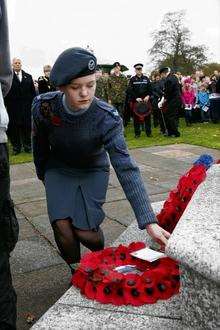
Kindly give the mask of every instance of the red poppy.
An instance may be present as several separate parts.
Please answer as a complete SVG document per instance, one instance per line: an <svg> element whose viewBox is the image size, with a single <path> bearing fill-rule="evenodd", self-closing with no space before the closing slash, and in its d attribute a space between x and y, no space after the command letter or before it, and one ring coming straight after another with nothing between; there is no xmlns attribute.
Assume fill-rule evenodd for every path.
<svg viewBox="0 0 220 330"><path fill-rule="evenodd" d="M59 116L53 115L51 119L52 124L55 126L61 126L62 121L60 117Z"/></svg>
<svg viewBox="0 0 220 330"><path fill-rule="evenodd" d="M97 291L97 289L93 282L88 280L85 285L84 292L87 298L88 296L88 298L93 300L96 299Z"/></svg>
<svg viewBox="0 0 220 330"><path fill-rule="evenodd" d="M109 303L113 303L114 297L113 299L114 293L113 287L109 284L101 283L97 285L97 289L96 298L99 302L104 304Z"/></svg>
<svg viewBox="0 0 220 330"><path fill-rule="evenodd" d="M172 296L174 291L172 287L171 282L167 280L160 280L159 282L158 280L156 287L155 287L158 293L159 299L163 300L167 300L168 299Z"/></svg>
<svg viewBox="0 0 220 330"><path fill-rule="evenodd" d="M84 274L78 270L76 270L73 275L71 279L71 283L77 287L83 290L85 286L87 279L85 275L86 274Z"/></svg>
<svg viewBox="0 0 220 330"><path fill-rule="evenodd" d="M123 274L116 271L111 270L108 272L109 273L105 275L103 279L103 283L117 283L121 282L124 278L124 275Z"/></svg>
<svg viewBox="0 0 220 330"><path fill-rule="evenodd" d="M115 254L115 262L117 266L129 264L132 262L132 259L129 252L127 247L123 245L119 245L117 249L116 247Z"/></svg>
<svg viewBox="0 0 220 330"><path fill-rule="evenodd" d="M124 298L127 304L130 304L135 306L139 306L143 305L143 301L140 298L141 294L141 290L142 284L140 279L141 278L136 275L131 274L127 275L125 280L124 283Z"/></svg>
<svg viewBox="0 0 220 330"><path fill-rule="evenodd" d="M83 271L87 273L90 273L96 269L97 269L100 262L101 253L99 251L97 252L89 252L84 255L81 260L79 268Z"/></svg>
<svg viewBox="0 0 220 330"><path fill-rule="evenodd" d="M129 253L131 253L144 248L146 247L146 244L143 242L133 242L129 244L128 249Z"/></svg>
<svg viewBox="0 0 220 330"><path fill-rule="evenodd" d="M143 283L143 284L140 288L140 299L143 303L148 304L152 304L156 303L159 298L158 292L155 288L153 284L154 283Z"/></svg>

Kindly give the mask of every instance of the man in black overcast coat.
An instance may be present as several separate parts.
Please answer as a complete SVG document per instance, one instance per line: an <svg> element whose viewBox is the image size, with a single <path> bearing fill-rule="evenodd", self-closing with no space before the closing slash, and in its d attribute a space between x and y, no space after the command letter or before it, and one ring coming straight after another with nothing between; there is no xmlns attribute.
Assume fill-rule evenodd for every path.
<svg viewBox="0 0 220 330"><path fill-rule="evenodd" d="M25 152L31 152L31 105L34 98L36 94L32 76L21 69L22 65L20 59L14 58L12 63L13 71L13 79L11 88L8 94L5 98L5 103L8 113L9 117L8 136L13 147L14 154L20 153L23 147Z"/></svg>

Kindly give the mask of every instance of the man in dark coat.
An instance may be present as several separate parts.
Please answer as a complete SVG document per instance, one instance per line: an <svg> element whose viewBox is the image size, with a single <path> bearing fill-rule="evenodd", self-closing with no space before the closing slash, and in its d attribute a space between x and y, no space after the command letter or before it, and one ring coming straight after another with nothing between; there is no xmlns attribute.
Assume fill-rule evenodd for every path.
<svg viewBox="0 0 220 330"><path fill-rule="evenodd" d="M12 63L13 71L13 79L11 88L8 94L5 98L5 103L8 113L9 117L8 136L13 147L14 154L20 153L23 146L25 152L31 152L31 106L33 99L36 95L35 89L33 81L32 76L21 69L22 64L20 59L14 58Z"/></svg>
<svg viewBox="0 0 220 330"><path fill-rule="evenodd" d="M131 77L127 91L129 100L130 100L133 114L134 126L135 136L136 138L140 137L141 131L141 123L143 123L145 128L146 135L149 137L151 136L151 111L150 98L152 95L152 86L149 78L142 73L143 65L142 63L138 63L134 65L135 71L135 76ZM135 108L141 105L146 108L146 113L144 114L142 119L135 113Z"/></svg>
<svg viewBox="0 0 220 330"><path fill-rule="evenodd" d="M180 132L178 130L178 115L181 109L182 103L181 98L181 94L179 82L177 78L173 73L172 75L170 68L166 67L161 69L160 68L159 74L160 73L162 79L164 79L165 77L164 84L164 102L163 102L166 107L165 117L167 132L168 130L168 136L174 137L178 137L180 136Z"/></svg>

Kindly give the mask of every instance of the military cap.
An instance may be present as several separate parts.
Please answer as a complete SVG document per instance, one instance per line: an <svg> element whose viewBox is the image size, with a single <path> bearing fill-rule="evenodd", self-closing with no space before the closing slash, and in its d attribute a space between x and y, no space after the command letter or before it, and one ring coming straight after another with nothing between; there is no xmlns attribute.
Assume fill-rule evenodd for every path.
<svg viewBox="0 0 220 330"><path fill-rule="evenodd" d="M95 73L97 64L97 60L95 56L90 52L82 48L74 47L75 48L70 48L61 53L56 60L52 68L50 75L50 80L54 86L58 87L59 86L66 85L71 82L71 80L81 77L89 75Z"/></svg>
<svg viewBox="0 0 220 330"><path fill-rule="evenodd" d="M114 68L118 66L122 67L121 66L119 62L115 62L113 65L113 69Z"/></svg>
<svg viewBox="0 0 220 330"><path fill-rule="evenodd" d="M168 67L164 67L159 70L159 74L166 73L170 73L171 71L172 70Z"/></svg>
<svg viewBox="0 0 220 330"><path fill-rule="evenodd" d="M138 63L134 65L134 68L138 68L139 67L143 68L143 64L142 63Z"/></svg>

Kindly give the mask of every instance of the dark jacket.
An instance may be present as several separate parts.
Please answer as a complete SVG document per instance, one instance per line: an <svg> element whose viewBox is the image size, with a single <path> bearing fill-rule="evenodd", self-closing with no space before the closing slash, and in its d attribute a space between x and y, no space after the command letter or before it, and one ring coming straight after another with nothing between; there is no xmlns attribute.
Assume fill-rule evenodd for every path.
<svg viewBox="0 0 220 330"><path fill-rule="evenodd" d="M128 93L130 101L133 101L137 99L135 98L143 98L147 96L148 95L152 96L152 88L151 83L148 77L143 75L140 77L139 77L136 75L130 79L128 89Z"/></svg>
<svg viewBox="0 0 220 330"><path fill-rule="evenodd" d="M164 85L164 96L168 103L173 101L176 100L181 101L181 88L179 82L177 78L174 74L169 74L166 79Z"/></svg>
<svg viewBox="0 0 220 330"><path fill-rule="evenodd" d="M33 99L36 95L35 89L33 81L32 76L22 70L22 81L20 82L15 72L14 71L12 85L10 90L8 94L5 98L5 103L9 116L9 120L11 123L18 124L31 125L31 106Z"/></svg>
<svg viewBox="0 0 220 330"><path fill-rule="evenodd" d="M55 91L56 89L51 83L48 77L44 76L40 76L38 79L38 88L39 94Z"/></svg>
<svg viewBox="0 0 220 330"><path fill-rule="evenodd" d="M220 93L220 79L219 77L216 83L216 93Z"/></svg>

